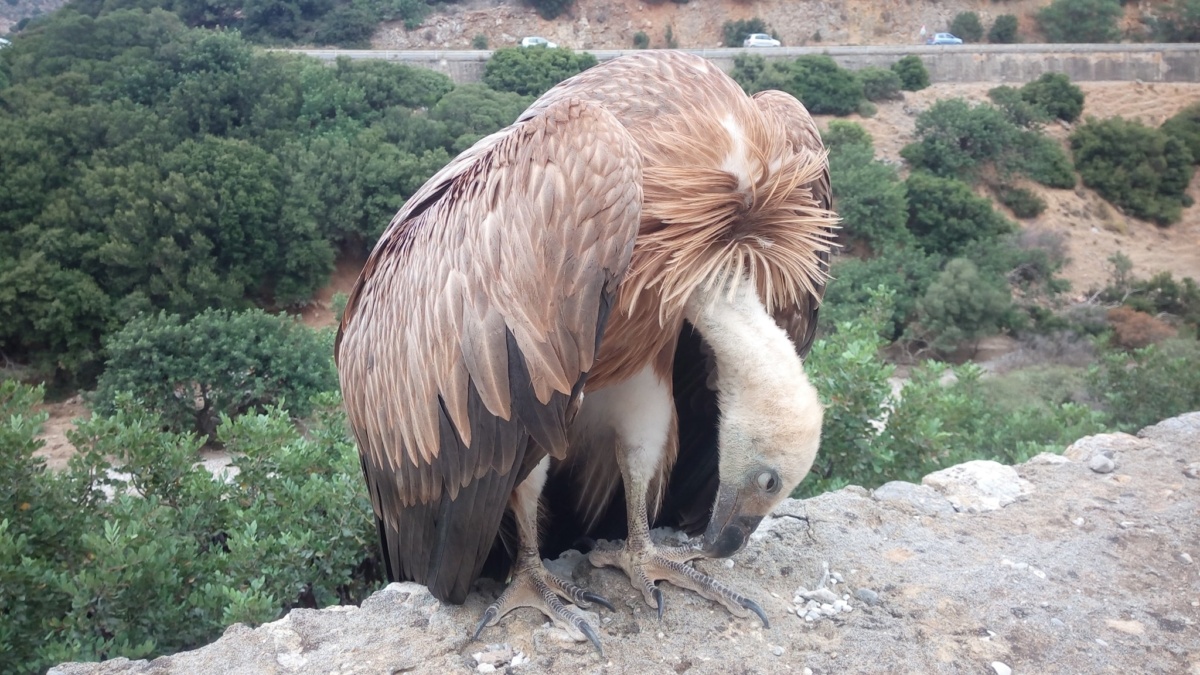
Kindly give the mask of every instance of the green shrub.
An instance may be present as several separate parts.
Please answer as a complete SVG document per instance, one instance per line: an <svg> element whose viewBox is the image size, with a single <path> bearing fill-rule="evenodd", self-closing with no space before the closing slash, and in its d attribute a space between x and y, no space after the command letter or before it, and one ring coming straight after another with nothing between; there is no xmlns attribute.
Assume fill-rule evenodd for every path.
<svg viewBox="0 0 1200 675"><path fill-rule="evenodd" d="M1116 117L1103 120L1090 119L1071 134L1070 139L1075 165L1085 184L1094 189L1103 197L1133 216L1166 225L1178 220L1186 198L1185 191L1193 175L1192 156L1186 145L1175 137L1136 122Z"/></svg>
<svg viewBox="0 0 1200 675"><path fill-rule="evenodd" d="M1051 117L1047 111L1031 103L1024 98L1021 90L1010 86L1001 86L989 90L988 95L992 102L1003 111L1009 120L1016 125L1025 128L1035 128L1049 121Z"/></svg>
<svg viewBox="0 0 1200 675"><path fill-rule="evenodd" d="M963 99L944 99L936 102L917 117L915 135L917 140L902 149L901 154L914 168L924 169L939 176L967 178L972 177L983 164L994 161L1013 147L1019 131L998 108L987 105L972 106Z"/></svg>
<svg viewBox="0 0 1200 675"><path fill-rule="evenodd" d="M497 49L486 64L482 83L497 91L514 93L525 96L539 96L560 82L597 64L596 58L590 53L575 53L567 49L532 49L518 48Z"/></svg>
<svg viewBox="0 0 1200 675"><path fill-rule="evenodd" d="M994 210L989 200L975 195L968 185L958 180L942 178L921 172L914 172L905 181L909 206L907 227L916 237L919 244L931 253L954 255L976 240L991 240L1000 235L1013 230L1013 224Z"/></svg>
<svg viewBox="0 0 1200 675"><path fill-rule="evenodd" d="M219 435L233 454L239 480L217 480L195 461L200 438L163 431L164 421L126 398L118 399L113 417L95 415L68 436L79 452L64 472L50 472L32 455L43 416L31 412L41 393L10 381L0 383L0 502L5 514L0 523L0 651L10 672L36 673L63 661L93 661L119 657L144 658L195 648L215 639L233 622L257 623L276 619L291 608L359 602L379 585L375 527L359 474L357 453L348 437L338 398L326 395L307 435L300 434L285 412L275 410L223 423Z"/></svg>
<svg viewBox="0 0 1200 675"><path fill-rule="evenodd" d="M1070 159L1057 141L1033 131L1026 130L1019 133L1014 141L1013 151L1001 160L1001 169L1022 174L1043 185L1059 189L1072 189L1076 183L1076 175Z"/></svg>
<svg viewBox="0 0 1200 675"><path fill-rule="evenodd" d="M837 152L852 146L862 146L873 152L873 141L871 136L861 124L848 121L835 119L830 121L825 130L821 135L824 144L831 154L831 161L835 161Z"/></svg>
<svg viewBox="0 0 1200 675"><path fill-rule="evenodd" d="M867 118L874 117L878 112L878 107L870 101L864 99L859 101L855 111L860 117Z"/></svg>
<svg viewBox="0 0 1200 675"><path fill-rule="evenodd" d="M664 31L664 40L666 48L671 49L678 49L678 42L671 25L667 25ZM683 0L682 4L686 3L687 0Z"/></svg>
<svg viewBox="0 0 1200 675"><path fill-rule="evenodd" d="M1116 41L1119 37L1117 21L1123 11L1118 0L1053 0L1050 5L1040 10L1037 15L1037 21L1048 42L1055 43L1104 43Z"/></svg>
<svg viewBox="0 0 1200 675"><path fill-rule="evenodd" d="M984 34L983 28L979 17L977 13L972 11L967 11L956 14L949 27L949 32L960 38L966 43L974 43L981 42Z"/></svg>
<svg viewBox="0 0 1200 675"><path fill-rule="evenodd" d="M903 98L900 92L901 86L900 76L895 72L889 69L874 67L867 67L858 71L858 77L862 81L864 96L870 101L876 101L897 100Z"/></svg>
<svg viewBox="0 0 1200 675"><path fill-rule="evenodd" d="M745 39L752 33L769 33L766 22L758 16L750 19L729 20L724 23L722 28L723 46L728 47L742 47Z"/></svg>
<svg viewBox="0 0 1200 675"><path fill-rule="evenodd" d="M569 9L574 0L530 0L531 3L542 18L546 20L550 20L554 19Z"/></svg>
<svg viewBox="0 0 1200 675"><path fill-rule="evenodd" d="M875 251L907 243L912 239L905 226L907 209L904 185L894 168L874 160L869 146L856 141L831 151L830 164L831 181L836 209L842 219L842 232L848 240L862 242Z"/></svg>
<svg viewBox="0 0 1200 675"><path fill-rule="evenodd" d="M890 313L881 317L880 334L889 342L899 339L915 316L916 303L939 272L943 259L941 255L931 255L918 245L884 247L877 257L862 259L846 256L835 260L832 269L833 280L828 285L822 310L822 325L835 326L846 321L852 321L871 311L875 290L881 287L895 292L889 304Z"/></svg>
<svg viewBox="0 0 1200 675"><path fill-rule="evenodd" d="M1162 124L1160 130L1184 143L1191 153L1193 162L1200 163L1200 103L1195 103L1185 108Z"/></svg>
<svg viewBox="0 0 1200 675"><path fill-rule="evenodd" d="M476 50L487 50L489 45L487 36L482 34L477 34L472 40L472 48Z"/></svg>
<svg viewBox="0 0 1200 675"><path fill-rule="evenodd" d="M957 258L950 261L929 286L917 303L917 322L913 327L912 336L925 342L934 350L948 352L966 344L976 343L980 338L997 333L1002 326L1010 322L1014 308L1008 283L997 275L982 274L974 263L967 259Z"/></svg>
<svg viewBox="0 0 1200 675"><path fill-rule="evenodd" d="M1011 14L1004 14L997 16L988 32L987 36L988 42L998 44L1010 44L1018 42L1018 21L1016 16Z"/></svg>
<svg viewBox="0 0 1200 675"><path fill-rule="evenodd" d="M1101 362L1088 372L1088 386L1092 396L1103 403L1117 425L1124 430L1133 431L1168 417L1200 409L1200 368L1195 367L1200 361L1200 341L1181 339L1139 349L1131 353L1111 348L1103 354Z"/></svg>
<svg viewBox="0 0 1200 675"><path fill-rule="evenodd" d="M131 393L146 409L156 411L172 431L212 436L222 415L235 416L285 402L297 416L307 415L312 395L337 388L336 377L332 362L332 340L328 332L318 333L285 316L273 316L256 309L236 314L223 310L207 310L189 321L164 313L139 317L111 336L106 342L109 358L95 395L96 409L102 412L114 411L120 393Z"/></svg>
<svg viewBox="0 0 1200 675"><path fill-rule="evenodd" d="M770 89L779 89L796 96L812 114L829 114L843 116L856 112L863 99L863 85L855 72L840 67L829 56L821 55L803 56L791 62L779 61L768 62L760 56L741 54L734 58L734 68L730 75L749 93Z"/></svg>
<svg viewBox="0 0 1200 675"><path fill-rule="evenodd" d="M1070 122L1076 120L1083 111L1084 95L1081 89L1072 83L1067 75L1059 73L1045 73L1036 80L1028 83L1021 88L1021 95L1023 99L1045 111L1050 116Z"/></svg>
<svg viewBox="0 0 1200 675"><path fill-rule="evenodd" d="M1156 41L1163 42L1193 43L1200 42L1200 0L1174 0L1161 6L1157 10L1158 15L1152 23L1153 33Z"/></svg>
<svg viewBox="0 0 1200 675"><path fill-rule="evenodd" d="M996 193L1000 202L1011 210L1016 217L1024 219L1032 218L1041 214L1046 208L1046 202L1028 189L1005 185L999 188Z"/></svg>
<svg viewBox="0 0 1200 675"><path fill-rule="evenodd" d="M643 31L638 31L633 38L633 46L637 49L646 49L649 47L650 39L648 35Z"/></svg>
<svg viewBox="0 0 1200 675"><path fill-rule="evenodd" d="M917 91L928 87L930 83L928 71L919 57L915 55L906 55L890 67L901 78L901 89L908 91Z"/></svg>

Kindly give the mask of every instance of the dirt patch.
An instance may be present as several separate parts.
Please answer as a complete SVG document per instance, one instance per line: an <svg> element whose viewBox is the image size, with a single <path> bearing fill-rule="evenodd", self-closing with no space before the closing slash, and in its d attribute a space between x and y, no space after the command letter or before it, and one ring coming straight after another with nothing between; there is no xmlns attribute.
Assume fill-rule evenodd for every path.
<svg viewBox="0 0 1200 675"><path fill-rule="evenodd" d="M335 326L337 322L332 300L337 293L348 294L352 289L368 257L364 255L343 255L337 260L334 271L328 284L317 292L311 302L300 311L299 315L301 322L310 327L317 328Z"/></svg>
<svg viewBox="0 0 1200 675"><path fill-rule="evenodd" d="M76 448L67 438L67 434L75 429L75 420L90 417L91 413L80 395L76 395L64 401L44 403L35 408L35 412L46 412L49 416L38 437L43 443L42 447L33 454L44 459L51 470L60 470L66 467L70 458L76 453Z"/></svg>

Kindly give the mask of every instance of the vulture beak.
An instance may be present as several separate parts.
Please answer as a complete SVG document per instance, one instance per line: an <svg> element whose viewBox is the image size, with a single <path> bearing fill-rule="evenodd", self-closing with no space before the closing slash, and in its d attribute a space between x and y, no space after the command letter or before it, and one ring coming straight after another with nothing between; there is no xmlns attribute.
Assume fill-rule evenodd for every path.
<svg viewBox="0 0 1200 675"><path fill-rule="evenodd" d="M701 549L706 557L715 558L723 558L731 556L744 548L751 533L755 531L764 516L758 515L744 515L739 512L739 507L744 507L742 496L737 488L731 485L721 484L717 496L710 521L702 540Z"/></svg>

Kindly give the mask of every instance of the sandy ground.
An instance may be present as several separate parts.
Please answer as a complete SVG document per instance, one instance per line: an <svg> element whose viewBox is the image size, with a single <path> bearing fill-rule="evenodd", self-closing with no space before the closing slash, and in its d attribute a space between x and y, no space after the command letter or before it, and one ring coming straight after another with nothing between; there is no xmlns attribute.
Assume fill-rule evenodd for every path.
<svg viewBox="0 0 1200 675"><path fill-rule="evenodd" d="M1078 299L1107 282L1110 273L1107 258L1120 251L1134 262L1134 274L1144 278L1165 270L1178 277L1200 278L1200 172L1189 189L1197 204L1186 210L1180 223L1164 228L1123 215L1089 189L1057 190L1029 184L1049 205L1041 216L1020 222L1023 227L1035 227L1063 233L1070 259L1062 275L1072 283L1073 293ZM1190 103L1200 101L1200 84L1080 83L1086 94L1084 116L1135 118L1155 127ZM904 100L878 105L878 113L872 118L846 117L863 125L874 137L878 158L899 163L899 150L912 139L916 116L938 99L959 97L978 102L987 101L988 84L938 84L919 92L906 92ZM51 415L41 436L46 445L38 452L54 470L64 467L75 449L66 438L75 418L90 414L79 396L57 403L48 403L41 407ZM362 256L340 259L330 282L299 315L305 324L316 328L335 324L332 302L335 293L349 293L366 258ZM988 342L975 357L979 361L997 358L1011 347L1011 339ZM1069 130L1054 124L1046 132L1065 143ZM822 117L817 120L823 127L832 118Z"/></svg>

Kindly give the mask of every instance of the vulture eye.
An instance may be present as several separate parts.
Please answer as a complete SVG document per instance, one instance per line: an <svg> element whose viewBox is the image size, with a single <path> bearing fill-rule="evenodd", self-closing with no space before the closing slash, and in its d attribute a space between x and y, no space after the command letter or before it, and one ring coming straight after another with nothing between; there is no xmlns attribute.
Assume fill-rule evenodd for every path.
<svg viewBox="0 0 1200 675"><path fill-rule="evenodd" d="M769 493L774 493L780 488L780 482L774 472L770 471L766 471L759 474L757 478L757 481L760 488Z"/></svg>

